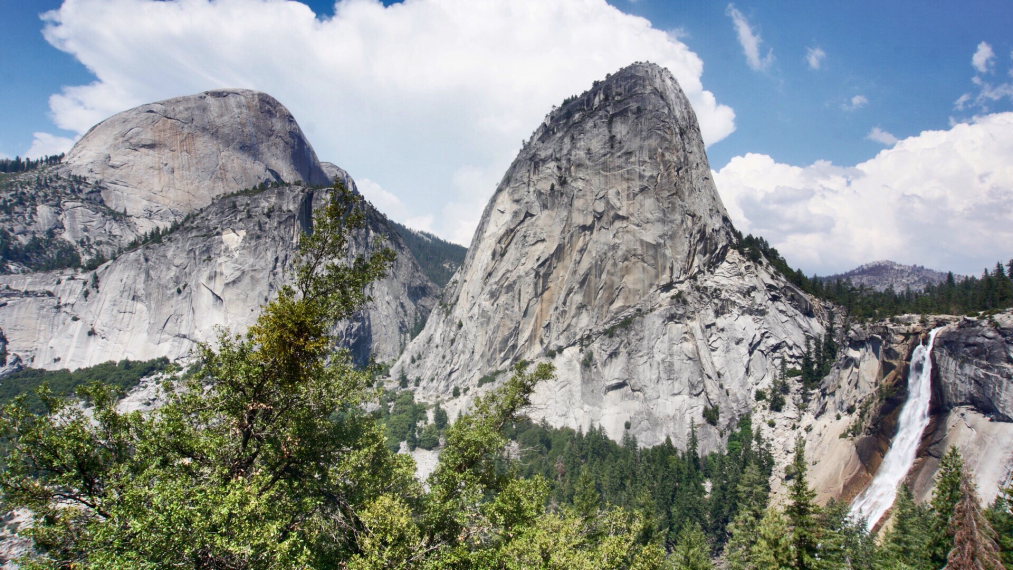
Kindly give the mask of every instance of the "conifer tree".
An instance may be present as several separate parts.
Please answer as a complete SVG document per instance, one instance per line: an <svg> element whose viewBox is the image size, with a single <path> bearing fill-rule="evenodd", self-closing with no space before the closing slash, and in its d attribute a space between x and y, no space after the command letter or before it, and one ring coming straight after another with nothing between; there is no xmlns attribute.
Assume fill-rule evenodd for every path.
<svg viewBox="0 0 1013 570"><path fill-rule="evenodd" d="M808 485L807 476L807 466L805 456L804 441L800 436L796 441L794 455L791 467L792 480L788 494L789 501L785 510L785 515L790 526L793 566L796 570L810 570L818 567L818 553L821 530L817 522L818 506L814 503L816 494Z"/></svg>
<svg viewBox="0 0 1013 570"><path fill-rule="evenodd" d="M749 552L747 569L752 570L791 570L796 568L793 553L792 537L786 517L777 509L772 507L767 509L756 530L756 540Z"/></svg>
<svg viewBox="0 0 1013 570"><path fill-rule="evenodd" d="M893 526L885 533L878 555L879 565L886 570L913 570L932 567L929 548L931 527L933 523L932 515L928 509L915 503L910 487L903 485L900 489L893 510Z"/></svg>
<svg viewBox="0 0 1013 570"><path fill-rule="evenodd" d="M961 497L961 487L964 474L964 467L963 460L959 452L955 447L951 447L944 456L941 461L931 502L933 518L930 530L929 549L932 563L938 568L946 565L947 557L953 545L950 520Z"/></svg>
<svg viewBox="0 0 1013 570"><path fill-rule="evenodd" d="M998 544L1003 561L1008 568L1013 568L1013 485L1009 485L1000 490L995 500L986 513L990 523L996 532Z"/></svg>
<svg viewBox="0 0 1013 570"><path fill-rule="evenodd" d="M714 566L709 556L710 548L706 536L698 523L694 522L684 526L677 538L675 547L670 557L673 570L712 570Z"/></svg>
<svg viewBox="0 0 1013 570"><path fill-rule="evenodd" d="M972 476L965 472L960 485L961 498L955 507L950 523L950 532L953 536L953 547L948 554L946 568L950 570L1003 570L1003 566L995 539L995 533L981 509Z"/></svg>

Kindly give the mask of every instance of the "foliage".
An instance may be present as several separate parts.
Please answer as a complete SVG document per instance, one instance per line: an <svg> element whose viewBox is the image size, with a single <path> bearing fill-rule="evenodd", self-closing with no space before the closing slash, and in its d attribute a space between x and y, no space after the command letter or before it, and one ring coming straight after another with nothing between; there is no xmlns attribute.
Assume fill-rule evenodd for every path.
<svg viewBox="0 0 1013 570"><path fill-rule="evenodd" d="M0 158L0 173L16 173L25 172L39 168L43 166L48 166L60 163L64 157L63 153L56 155L48 155L37 159L23 158L17 155L14 159Z"/></svg>
<svg viewBox="0 0 1013 570"><path fill-rule="evenodd" d="M117 393L122 394L130 390L143 378L152 374L166 370L169 366L169 361L165 357L146 361L122 360L118 362L108 362L72 371L64 369L54 371L29 368L21 370L5 377L0 384L0 405L7 405L20 396L24 407L32 413L43 413L46 408L42 400L36 392L43 385L47 386L48 392L51 396L60 397L73 395L78 388L96 382L101 382L114 388Z"/></svg>
<svg viewBox="0 0 1013 570"><path fill-rule="evenodd" d="M929 551L932 563L938 568L946 565L948 554L952 547L951 521L957 504L961 497L961 485L964 478L964 464L961 456L955 447L951 447L941 460L931 501L931 506L933 515L929 538Z"/></svg>
<svg viewBox="0 0 1013 570"><path fill-rule="evenodd" d="M353 312L366 299L362 289L389 265L392 253L384 249L343 266L331 261L343 253L348 229L361 224L362 216L352 205L351 194L340 189L317 221L314 233L303 238L294 286L284 287L245 336L221 335L217 347L204 346L200 352L200 372L187 379L181 390L170 392L165 406L148 415L117 413L112 390L96 384L82 391L93 406L89 411L43 394L48 416L36 416L18 402L3 408L0 427L8 445L7 465L0 477L0 489L8 506L29 508L36 513L31 535L45 553L45 564L103 568L205 567L327 567L361 549L356 537L363 527L357 509L394 487L409 496L419 493L409 460L389 453L382 431L360 411L369 375L352 367L344 356L331 357L330 323Z"/></svg>
<svg viewBox="0 0 1013 570"><path fill-rule="evenodd" d="M411 229L390 219L390 223L415 258L422 270L431 281L440 287L443 288L463 262L467 251L465 247L444 240L430 233Z"/></svg>
<svg viewBox="0 0 1013 570"><path fill-rule="evenodd" d="M910 488L905 485L900 488L893 509L893 526L885 533L878 556L879 565L886 569L897 570L928 568L933 566L930 558L929 543L932 524L932 512L926 507L915 503Z"/></svg>
<svg viewBox="0 0 1013 570"><path fill-rule="evenodd" d="M995 532L984 514L978 501L977 492L971 477L965 472L961 482L960 491L961 497L955 508L950 524L950 532L953 536L953 547L948 554L946 567L950 570L1000 570L1004 568L996 541Z"/></svg>
<svg viewBox="0 0 1013 570"><path fill-rule="evenodd" d="M695 443L695 432L691 432L690 445L686 451L677 450L670 441L651 448L639 448L632 436L619 443L613 442L600 428L594 427L585 433L567 429L554 429L524 421L515 423L507 432L520 448L519 474L525 477L542 477L550 482L550 498L552 502L573 507L582 514L602 503L645 512L654 525L654 532L671 546L678 544L678 535L686 526L695 524L702 528L713 549L718 550L728 539L727 527L740 510L761 502L760 511L765 505L769 489L768 480L773 463L769 450L748 417L741 420L736 430L730 434L725 451L700 458ZM705 482L710 484L710 495L705 490Z"/></svg>
<svg viewBox="0 0 1013 570"><path fill-rule="evenodd" d="M1013 259L1005 263L999 262L991 269L985 269L980 277L969 276L958 280L951 272L941 284L927 286L923 291L895 291L891 289L877 291L864 287L857 287L846 281L826 282L814 276L808 277L799 269L793 269L777 250L761 237L739 234L736 247L749 259L755 262L765 258L769 264L791 282L806 292L845 307L849 316L865 318L882 318L905 313L936 314L961 314L1005 308L1013 306Z"/></svg>
<svg viewBox="0 0 1013 570"><path fill-rule="evenodd" d="M986 513L990 523L996 532L998 543L1003 561L1007 567L1013 567L1013 483L1001 489L995 500Z"/></svg>
<svg viewBox="0 0 1013 570"><path fill-rule="evenodd" d="M0 261L17 263L22 265L31 271L45 271L70 267L81 267L80 255L73 244L59 236L51 229L41 235L33 235L25 243L21 243L17 238L4 229L0 229Z"/></svg>

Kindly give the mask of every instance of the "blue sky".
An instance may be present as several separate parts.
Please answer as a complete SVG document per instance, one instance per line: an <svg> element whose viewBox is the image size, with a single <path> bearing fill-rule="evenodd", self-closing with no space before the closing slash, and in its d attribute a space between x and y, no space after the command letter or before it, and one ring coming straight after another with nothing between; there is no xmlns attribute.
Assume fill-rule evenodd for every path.
<svg viewBox="0 0 1013 570"><path fill-rule="evenodd" d="M684 86L700 117L720 192L738 227L764 235L807 271L832 272L881 257L969 273L1010 255L1013 176L1004 165L1006 113L1013 107L1013 6L1008 2L705 2L569 0L554 3L417 0L386 8L368 0L308 3L312 10L279 0L66 0L35 0L7 5L0 26L0 101L3 105L0 156L61 150L97 120L139 103L224 86L252 87L272 93L291 109L321 156L350 170L368 197L397 219L466 244L485 203L516 150L553 103L633 59L651 59L669 67ZM39 14L56 9L47 38ZM999 137L989 153L965 150ZM949 216L928 215L930 204Z"/></svg>

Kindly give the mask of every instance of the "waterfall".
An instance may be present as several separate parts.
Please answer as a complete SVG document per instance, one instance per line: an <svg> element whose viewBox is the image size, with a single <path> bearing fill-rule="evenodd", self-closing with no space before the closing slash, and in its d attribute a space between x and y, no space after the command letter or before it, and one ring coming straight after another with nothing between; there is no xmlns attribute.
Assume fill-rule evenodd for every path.
<svg viewBox="0 0 1013 570"><path fill-rule="evenodd" d="M908 377L908 397L899 416L898 429L877 473L869 487L854 500L850 512L853 519L864 518L871 529L894 502L899 486L911 468L923 433L929 422L929 408L931 396L931 374L932 370L931 353L936 335L942 327L933 329L930 333L927 345L919 345L913 350Z"/></svg>

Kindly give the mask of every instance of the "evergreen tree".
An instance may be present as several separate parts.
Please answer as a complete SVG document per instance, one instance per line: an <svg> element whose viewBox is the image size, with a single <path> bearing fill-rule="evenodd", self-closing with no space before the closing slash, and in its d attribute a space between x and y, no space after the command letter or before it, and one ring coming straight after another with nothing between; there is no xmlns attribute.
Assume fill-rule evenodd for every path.
<svg viewBox="0 0 1013 570"><path fill-rule="evenodd" d="M953 543L951 531L951 521L957 504L961 497L961 487L964 476L964 466L962 457L955 447L951 447L944 456L941 461L931 502L933 517L930 533L929 547L932 563L938 568L946 565L948 555Z"/></svg>
<svg viewBox="0 0 1013 570"><path fill-rule="evenodd" d="M793 461L790 467L792 478L788 493L789 502L785 510L785 515L790 526L793 568L797 570L807 570L819 567L819 549L821 530L817 522L818 507L815 503L816 493L809 487L807 479L807 468L803 439L800 437L796 439Z"/></svg>
<svg viewBox="0 0 1013 570"><path fill-rule="evenodd" d="M673 570L712 570L714 566L710 558L710 547L707 542L707 538L699 524L695 522L684 526L677 538L675 547L670 557Z"/></svg>
<svg viewBox="0 0 1013 570"><path fill-rule="evenodd" d="M986 513L990 523L996 532L998 544L1003 561L1008 568L1013 568L1013 485L1009 485L1000 490L995 500Z"/></svg>
<svg viewBox="0 0 1013 570"><path fill-rule="evenodd" d="M929 549L931 528L933 523L932 514L928 509L915 503L910 488L904 484L900 489L893 510L893 525L884 535L878 557L880 567L889 570L914 570L933 567Z"/></svg>
<svg viewBox="0 0 1013 570"><path fill-rule="evenodd" d="M995 533L981 509L972 476L965 472L961 482L960 491L961 497L955 508L950 523L950 532L953 536L953 547L948 554L946 568L950 570L1004 570L996 540Z"/></svg>
<svg viewBox="0 0 1013 570"><path fill-rule="evenodd" d="M756 542L749 552L747 569L752 570L791 570L796 568L791 534L788 523L784 515L777 508L768 508L756 530Z"/></svg>

